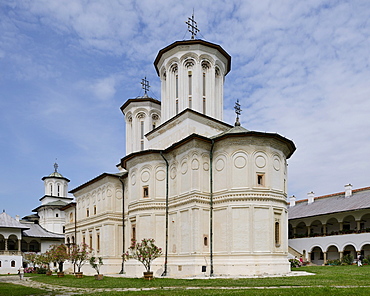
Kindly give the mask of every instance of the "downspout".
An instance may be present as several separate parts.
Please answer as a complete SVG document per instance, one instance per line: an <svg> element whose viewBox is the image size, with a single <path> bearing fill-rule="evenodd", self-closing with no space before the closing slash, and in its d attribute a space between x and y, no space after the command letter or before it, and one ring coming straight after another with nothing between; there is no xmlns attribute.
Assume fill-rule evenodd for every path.
<svg viewBox="0 0 370 296"><path fill-rule="evenodd" d="M214 274L213 273L213 164L213 155L214 141L215 140L211 139L212 142L210 152L210 266L210 274L211 278Z"/></svg>
<svg viewBox="0 0 370 296"><path fill-rule="evenodd" d="M75 206L75 211L74 228L75 238L74 243L76 246L77 242L77 200ZM76 272L76 264L74 261L74 275Z"/></svg>
<svg viewBox="0 0 370 296"><path fill-rule="evenodd" d="M124 183L122 180L122 176L120 176L119 179L122 185L122 224L123 222L122 229L122 254L126 253L125 252L125 218L124 214L125 206L124 198L125 198L124 194L125 186L124 188ZM125 273L124 266L125 259L123 255L122 257L121 270L119 273L119 274L123 274Z"/></svg>
<svg viewBox="0 0 370 296"><path fill-rule="evenodd" d="M169 211L168 206L168 194L169 190L168 186L169 182L169 164L167 160L164 156L161 150L160 153L166 164L166 234L165 251L165 255L164 270L161 276L167 276L167 268L168 250L168 215Z"/></svg>

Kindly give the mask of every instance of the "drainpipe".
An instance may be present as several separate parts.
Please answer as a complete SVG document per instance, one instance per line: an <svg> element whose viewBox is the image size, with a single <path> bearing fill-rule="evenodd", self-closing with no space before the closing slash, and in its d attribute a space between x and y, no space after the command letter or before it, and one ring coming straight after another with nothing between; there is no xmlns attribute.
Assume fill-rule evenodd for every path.
<svg viewBox="0 0 370 296"><path fill-rule="evenodd" d="M213 272L213 164L212 166L213 160L213 155L214 141L212 138L212 142L210 152L210 266L210 275L211 277L214 275Z"/></svg>
<svg viewBox="0 0 370 296"><path fill-rule="evenodd" d="M122 229L122 254L126 253L125 252L125 218L124 214L125 206L124 197L125 199L124 192L124 188L125 190L124 183L122 180L122 176L120 176L119 179L122 185L122 224L123 222ZM125 263L124 257L122 257L121 270L119 273L119 274L123 274L125 273L124 266L124 261Z"/></svg>
<svg viewBox="0 0 370 296"><path fill-rule="evenodd" d="M167 276L167 268L168 250L168 216L169 212L168 203L168 194L169 190L168 186L169 182L169 164L167 160L164 156L161 150L160 153L166 164L166 234L165 253L165 257L164 270L161 276Z"/></svg>
<svg viewBox="0 0 370 296"><path fill-rule="evenodd" d="M74 232L75 236L73 237L75 237L74 242L75 246L77 243L77 199L75 205L75 210L74 212L75 216L74 223ZM76 272L76 263L75 261L73 265L74 267L74 275Z"/></svg>

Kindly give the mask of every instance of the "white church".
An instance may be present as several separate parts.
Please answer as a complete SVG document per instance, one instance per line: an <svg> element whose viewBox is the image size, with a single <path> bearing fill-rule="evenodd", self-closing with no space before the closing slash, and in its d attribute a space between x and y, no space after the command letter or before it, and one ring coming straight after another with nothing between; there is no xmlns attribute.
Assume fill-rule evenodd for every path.
<svg viewBox="0 0 370 296"><path fill-rule="evenodd" d="M287 274L291 269L288 261L287 162L296 149L292 141L278 134L253 131L248 130L239 124L240 107L236 105L237 118L235 124L231 125L223 121L223 89L225 78L231 67L231 56L219 45L195 38L194 29L192 39L175 42L160 50L155 58L154 65L161 82L161 101L148 97L148 81L143 80L145 95L126 101L121 108L126 124L126 155L119 161L117 173L104 173L70 191L75 197L75 201L64 208L66 218L65 231L65 241L67 245L84 242L90 245L105 262L100 273L106 274L123 273L127 276L142 276L145 267L133 259L123 262L121 256L129 247L132 239L154 238L157 245L163 249L163 255L155 260L152 269L154 276L178 277L211 275L220 276L241 276L271 274ZM92 269L86 265L84 272L92 274Z"/></svg>

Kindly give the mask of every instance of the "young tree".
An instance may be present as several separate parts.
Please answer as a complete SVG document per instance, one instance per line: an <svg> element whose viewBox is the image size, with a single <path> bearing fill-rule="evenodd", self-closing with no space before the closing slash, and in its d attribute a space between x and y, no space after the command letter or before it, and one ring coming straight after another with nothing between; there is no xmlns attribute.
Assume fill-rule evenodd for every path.
<svg viewBox="0 0 370 296"><path fill-rule="evenodd" d="M98 275L100 274L100 268L103 264L103 262L102 257L96 257L92 256L89 261L91 266L95 269Z"/></svg>
<svg viewBox="0 0 370 296"><path fill-rule="evenodd" d="M69 259L73 265L75 263L78 269L78 272L81 272L81 269L84 264L89 260L92 253L92 249L86 244L82 243L79 245L73 245L70 250Z"/></svg>
<svg viewBox="0 0 370 296"><path fill-rule="evenodd" d="M52 245L50 249L49 248L49 252L51 259L52 262L57 262L59 266L59 272L63 272L63 264L69 257L67 250L67 247L63 244L59 245Z"/></svg>
<svg viewBox="0 0 370 296"><path fill-rule="evenodd" d="M36 260L37 262L37 254L34 252L26 252L28 253L24 253L24 258L25 262L26 262L31 265L34 269L36 264L37 264Z"/></svg>
<svg viewBox="0 0 370 296"><path fill-rule="evenodd" d="M154 244L155 240L153 239L144 239L140 242L142 243L138 243L133 239L132 238L132 243L129 249L126 253L122 255L126 259L132 258L137 260L143 264L147 272L151 272L150 269L152 261L162 255L162 249L158 247Z"/></svg>

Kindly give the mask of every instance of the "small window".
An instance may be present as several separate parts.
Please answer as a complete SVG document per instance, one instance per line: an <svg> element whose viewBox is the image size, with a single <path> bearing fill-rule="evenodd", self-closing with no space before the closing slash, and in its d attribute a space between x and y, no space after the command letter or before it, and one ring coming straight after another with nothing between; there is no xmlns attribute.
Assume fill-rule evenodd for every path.
<svg viewBox="0 0 370 296"><path fill-rule="evenodd" d="M144 186L143 189L143 196L144 198L148 198L149 196L149 190L148 186Z"/></svg>
<svg viewBox="0 0 370 296"><path fill-rule="evenodd" d="M53 264L53 267L56 267L57 265L57 263L55 261Z"/></svg>
<svg viewBox="0 0 370 296"><path fill-rule="evenodd" d="M97 244L97 251L99 254L100 250L100 234L97 234L97 238L96 236L97 242L96 241Z"/></svg>
<svg viewBox="0 0 370 296"><path fill-rule="evenodd" d="M62 232L65 233L65 226L63 226Z"/></svg>
<svg viewBox="0 0 370 296"><path fill-rule="evenodd" d="M89 208L87 208L86 211L86 217L89 217Z"/></svg>
<svg viewBox="0 0 370 296"><path fill-rule="evenodd" d="M133 225L132 228L132 240L135 240L136 242L136 225Z"/></svg>
<svg viewBox="0 0 370 296"><path fill-rule="evenodd" d="M275 246L279 247L280 245L280 226L279 222L275 222Z"/></svg>
<svg viewBox="0 0 370 296"><path fill-rule="evenodd" d="M0 267L2 267L2 261L0 261Z"/></svg>
<svg viewBox="0 0 370 296"><path fill-rule="evenodd" d="M203 239L204 241L204 245L205 247L208 246L208 236L205 235Z"/></svg>
<svg viewBox="0 0 370 296"><path fill-rule="evenodd" d="M94 205L94 214L95 216L97 212L96 205Z"/></svg>
<svg viewBox="0 0 370 296"><path fill-rule="evenodd" d="M16 264L14 260L12 260L11 263L11 267L15 267L15 263Z"/></svg>
<svg viewBox="0 0 370 296"><path fill-rule="evenodd" d="M83 244L86 244L86 240L84 235L83 238Z"/></svg>
<svg viewBox="0 0 370 296"><path fill-rule="evenodd" d="M257 185L260 186L264 186L264 174L257 174Z"/></svg>
<svg viewBox="0 0 370 296"><path fill-rule="evenodd" d="M56 215L57 219L59 216L59 214L57 212Z"/></svg>
<svg viewBox="0 0 370 296"><path fill-rule="evenodd" d="M90 233L89 242L89 246L92 250L93 242L92 233L91 235Z"/></svg>

